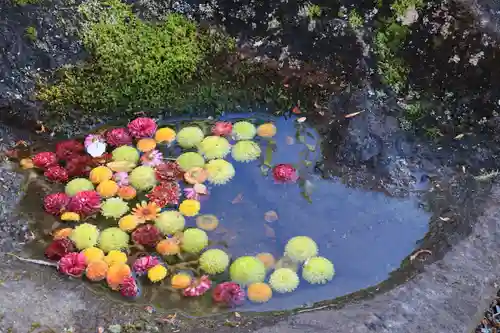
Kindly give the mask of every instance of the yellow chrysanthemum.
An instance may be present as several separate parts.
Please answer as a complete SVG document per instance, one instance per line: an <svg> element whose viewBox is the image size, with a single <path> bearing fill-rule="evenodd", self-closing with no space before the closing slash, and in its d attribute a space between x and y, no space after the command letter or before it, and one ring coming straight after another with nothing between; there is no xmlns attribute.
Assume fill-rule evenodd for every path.
<svg viewBox="0 0 500 333"><path fill-rule="evenodd" d="M116 250L112 250L104 257L104 261L110 266L117 264L125 264L127 261L127 255L123 252Z"/></svg>
<svg viewBox="0 0 500 333"><path fill-rule="evenodd" d="M99 184L104 181L106 180L110 180L111 179L113 174L112 170L105 166L99 166L97 167L92 169L89 176L90 181L95 184Z"/></svg>
<svg viewBox="0 0 500 333"><path fill-rule="evenodd" d="M115 196L115 195L118 191L119 187L117 183L115 181L111 180L105 180L100 183L97 187L97 191L101 197L105 198L109 198Z"/></svg>
<svg viewBox="0 0 500 333"><path fill-rule="evenodd" d="M80 215L76 213L72 212L66 212L61 215L61 220L64 221L79 221L80 219Z"/></svg>
<svg viewBox="0 0 500 333"><path fill-rule="evenodd" d="M88 264L91 262L101 260L104 258L104 252L100 249L95 247L91 247L82 251L82 253L85 257L87 265Z"/></svg>
<svg viewBox="0 0 500 333"><path fill-rule="evenodd" d="M159 264L149 269L147 274L150 281L153 282L158 282L162 280L166 277L168 272L166 268L163 265Z"/></svg>
<svg viewBox="0 0 500 333"><path fill-rule="evenodd" d="M118 223L121 230L129 232L134 230L138 225L140 221L139 222L138 218L133 215L126 215L119 220L119 223Z"/></svg>
<svg viewBox="0 0 500 333"><path fill-rule="evenodd" d="M176 133L173 129L166 127L164 128L159 128L155 134L155 138L156 142L160 143L164 143L165 142L169 143L173 142L176 138Z"/></svg>
<svg viewBox="0 0 500 333"><path fill-rule="evenodd" d="M200 204L198 200L187 199L182 202L179 206L179 212L185 216L196 216L199 212L200 208Z"/></svg>

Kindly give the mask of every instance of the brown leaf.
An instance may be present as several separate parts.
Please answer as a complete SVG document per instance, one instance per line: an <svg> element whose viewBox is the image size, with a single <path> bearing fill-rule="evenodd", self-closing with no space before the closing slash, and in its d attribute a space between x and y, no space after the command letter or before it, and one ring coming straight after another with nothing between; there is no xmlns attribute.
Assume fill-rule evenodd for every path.
<svg viewBox="0 0 500 333"><path fill-rule="evenodd" d="M365 111L357 111L359 112L354 112L346 115L343 117L347 118L350 118L355 116Z"/></svg>
<svg viewBox="0 0 500 333"><path fill-rule="evenodd" d="M286 144L289 145L293 145L295 142L294 138L290 136L287 136L286 139Z"/></svg>
<svg viewBox="0 0 500 333"><path fill-rule="evenodd" d="M264 217L265 221L270 223L275 221L278 220L278 214L274 211L270 210L264 214Z"/></svg>
<svg viewBox="0 0 500 333"><path fill-rule="evenodd" d="M266 224L264 224L265 233L266 237L271 238L276 238L276 234L274 229L268 225Z"/></svg>
<svg viewBox="0 0 500 333"><path fill-rule="evenodd" d="M231 203L234 204L241 203L243 200L243 194L241 193L239 193L232 201Z"/></svg>

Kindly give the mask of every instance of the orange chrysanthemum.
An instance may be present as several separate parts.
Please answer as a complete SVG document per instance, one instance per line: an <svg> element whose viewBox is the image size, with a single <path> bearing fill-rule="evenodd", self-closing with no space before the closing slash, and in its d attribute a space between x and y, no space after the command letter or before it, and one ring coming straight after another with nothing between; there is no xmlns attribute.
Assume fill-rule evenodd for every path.
<svg viewBox="0 0 500 333"><path fill-rule="evenodd" d="M94 281L100 281L106 278L108 270L108 266L107 263L102 260L97 260L89 263L86 269L86 276L89 280Z"/></svg>
<svg viewBox="0 0 500 333"><path fill-rule="evenodd" d="M119 188L117 193L119 197L125 200L131 200L135 198L137 194L137 193L134 187L130 186L123 186Z"/></svg>
<svg viewBox="0 0 500 333"><path fill-rule="evenodd" d="M151 202L147 203L146 201L142 201L142 202L137 204L136 206L137 207L132 210L134 216L143 221L153 220L156 219L161 210L162 209L155 204L156 203Z"/></svg>
<svg viewBox="0 0 500 333"><path fill-rule="evenodd" d="M141 151L142 152L148 152L156 148L156 142L154 139L148 138L143 138L145 139L140 139L137 143L137 149Z"/></svg>
<svg viewBox="0 0 500 333"><path fill-rule="evenodd" d="M171 286L175 289L184 289L190 286L190 285L192 281L192 277L189 275L185 273L179 273L172 276L171 281Z"/></svg>
<svg viewBox="0 0 500 333"><path fill-rule="evenodd" d="M161 240L157 245L156 248L157 252L161 254L162 255L174 255L180 253L180 242L175 238L169 238Z"/></svg>
<svg viewBox="0 0 500 333"><path fill-rule="evenodd" d="M107 272L106 279L109 287L114 290L118 290L119 287L125 279L131 275L131 271L130 267L126 264L115 264L110 267L109 268Z"/></svg>
<svg viewBox="0 0 500 333"><path fill-rule="evenodd" d="M65 238L69 237L71 234L73 230L73 228L64 228L59 230L58 230L54 232L53 237L54 235L54 240Z"/></svg>

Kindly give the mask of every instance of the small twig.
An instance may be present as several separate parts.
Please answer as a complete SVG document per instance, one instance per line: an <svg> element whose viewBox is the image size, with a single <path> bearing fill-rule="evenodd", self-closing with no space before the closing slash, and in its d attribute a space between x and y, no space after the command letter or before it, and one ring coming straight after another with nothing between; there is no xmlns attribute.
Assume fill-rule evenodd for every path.
<svg viewBox="0 0 500 333"><path fill-rule="evenodd" d="M42 260L38 260L34 259L20 257L12 253L6 253L16 258L21 261L36 264L41 265L54 267L58 267L58 264Z"/></svg>
<svg viewBox="0 0 500 333"><path fill-rule="evenodd" d="M419 250L410 256L410 261L412 261L416 259L420 254L426 253L430 255L432 255L432 252L429 250L425 249L421 249Z"/></svg>

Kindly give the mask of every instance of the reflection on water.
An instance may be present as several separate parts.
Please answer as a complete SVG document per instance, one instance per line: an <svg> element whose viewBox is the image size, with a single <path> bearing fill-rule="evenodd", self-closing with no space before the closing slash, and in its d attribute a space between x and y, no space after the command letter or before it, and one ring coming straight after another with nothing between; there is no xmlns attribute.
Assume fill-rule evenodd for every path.
<svg viewBox="0 0 500 333"><path fill-rule="evenodd" d="M322 286L312 286L303 281L295 292L284 295L277 295L269 302L263 305L244 304L239 310L263 311L289 309L339 297L375 285L388 278L389 274L400 266L402 260L416 248L416 242L424 236L428 229L429 214L418 208L416 201L388 197L382 193L350 188L337 181L322 178L320 174L314 172L316 163L321 159L319 139L317 132L294 119L275 119L278 132L274 139L276 144L268 148L263 144L263 159L247 164L234 162L236 177L225 186L210 187L210 197L202 203L201 214L215 214L221 222L217 230L208 232L214 247L225 246L233 258L244 255L254 255L261 252L269 252L279 258L288 239L298 235L307 235L317 241L321 254L334 262L337 273L332 282ZM151 303L162 309L180 309L191 314L208 314L220 309L214 309L209 295L198 299L185 299L156 285L152 286L143 283L143 296L138 302ZM293 163L299 170L301 178L298 184L275 184L263 164ZM54 221L40 210L41 194L30 193L23 202L24 209L35 219L39 230L50 230ZM277 221L266 222L265 213L274 211L278 217ZM195 226L195 218L187 218L187 226ZM108 226L113 224L109 221L97 221ZM36 245L36 252L42 253L41 247ZM95 285L96 290L103 289L101 285ZM120 297L115 293L110 293L114 297Z"/></svg>

